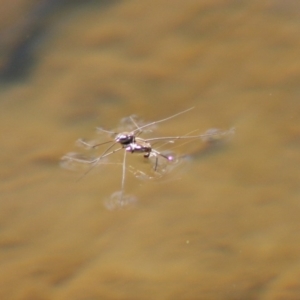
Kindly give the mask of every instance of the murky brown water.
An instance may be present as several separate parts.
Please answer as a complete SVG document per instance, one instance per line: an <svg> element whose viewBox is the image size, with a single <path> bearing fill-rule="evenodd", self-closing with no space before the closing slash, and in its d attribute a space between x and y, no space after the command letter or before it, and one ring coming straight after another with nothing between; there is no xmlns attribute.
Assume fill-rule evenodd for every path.
<svg viewBox="0 0 300 300"><path fill-rule="evenodd" d="M0 109L1 130L0 235L0 299L70 299L74 300L121 299L300 299L300 232L300 168L300 59L300 3L296 1L271 1L263 4L259 1L169 1L136 1L91 2L86 5L79 1L75 6L66 4L52 11L42 23L32 12L36 9L32 1L19 1L23 11L2 5L7 17L0 22L5 34L2 38ZM76 149L73 142L80 137L93 137L96 125L112 129L123 117L134 113L146 120L156 120L196 105L195 110L158 126L165 134L178 135L197 129L203 132L210 128L236 128L236 134L230 142L207 155L196 154L179 176L159 182L142 182L127 176L126 191L139 199L132 209L110 211L104 208L104 200L120 188L121 169L115 166L95 170L77 183L80 173L69 172L59 167L60 156ZM29 41L26 52L16 50L27 33ZM31 59L22 65L27 54ZM41 30L33 37L36 28Z"/></svg>

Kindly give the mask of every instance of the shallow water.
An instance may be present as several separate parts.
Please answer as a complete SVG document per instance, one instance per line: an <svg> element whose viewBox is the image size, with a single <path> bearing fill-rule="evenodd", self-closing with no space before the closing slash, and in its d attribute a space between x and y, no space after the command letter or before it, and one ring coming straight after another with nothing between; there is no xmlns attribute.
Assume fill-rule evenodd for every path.
<svg viewBox="0 0 300 300"><path fill-rule="evenodd" d="M51 12L39 35L29 47L32 59L27 70L18 74L1 72L0 95L1 142L0 223L0 299L255 299L299 299L300 246L299 237L300 156L299 85L300 63L299 59L300 5L295 1L275 1L265 4L255 0L248 4L237 1L171 1L136 1L115 1L110 6L93 0L84 6L81 2ZM121 169L117 164L94 170L77 182L82 172L70 172L59 167L60 158L68 152L76 150L75 141L81 137L91 139L95 137L95 127L114 128L123 117L136 114L146 121L158 120L193 106L193 111L159 125L158 130L161 134L182 135L197 129L202 133L211 128L235 128L236 132L232 139L216 148L206 150L203 142L180 148L183 154L192 154L182 167L162 180L140 181L129 174L126 178L126 192L138 200L126 209L111 211L105 208L105 200L120 189ZM17 47L19 35L10 30L12 24L19 24L20 18L7 7L7 24L0 23L6 33L13 32L16 40L4 43L0 66L13 58L9 54L13 46ZM24 0L24 17L32 18L30 5ZM141 157L128 154L129 164L138 164Z"/></svg>

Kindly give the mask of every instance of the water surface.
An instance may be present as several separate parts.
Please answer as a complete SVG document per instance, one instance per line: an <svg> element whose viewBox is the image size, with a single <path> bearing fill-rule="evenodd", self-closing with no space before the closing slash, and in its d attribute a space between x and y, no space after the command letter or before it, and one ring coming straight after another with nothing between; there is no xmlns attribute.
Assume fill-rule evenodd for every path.
<svg viewBox="0 0 300 300"><path fill-rule="evenodd" d="M259 1L188 1L122 1L115 1L110 6L93 0L84 6L80 1L63 9L51 9L46 24L33 23L41 31L29 46L31 58L24 73L2 73L0 88L1 151L0 216L0 292L2 299L298 299L300 294L299 277L299 181L300 177L299 64L300 4L295 1L274 1L264 5ZM121 170L118 165L95 169L81 180L76 181L82 173L66 171L59 166L60 156L77 149L74 144L79 137L94 138L96 125L114 129L122 117L136 114L146 121L158 120L193 106L194 110L158 126L160 134L181 135L196 129L204 133L208 128L237 129L232 140L206 152L203 145L188 145L179 151L193 154L182 170L161 181L139 181L129 174L126 178L126 191L139 200L128 209L108 211L103 202L114 192L120 189ZM3 49L1 60L2 71L14 57L10 54L24 37L25 29L8 41L2 37ZM20 18L7 7L7 23L0 24L6 35L13 28L20 28ZM23 17L33 18L31 12L35 7L24 1ZM143 157L131 156L129 163L134 164Z"/></svg>

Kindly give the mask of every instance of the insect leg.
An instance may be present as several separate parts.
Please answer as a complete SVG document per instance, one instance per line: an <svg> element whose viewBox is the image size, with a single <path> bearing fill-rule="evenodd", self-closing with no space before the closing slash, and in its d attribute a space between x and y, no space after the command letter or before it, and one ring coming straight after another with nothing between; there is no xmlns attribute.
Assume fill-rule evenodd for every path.
<svg viewBox="0 0 300 300"><path fill-rule="evenodd" d="M156 121L150 123L139 127L135 130L133 131L136 132L141 131L142 129L152 125L166 121L180 115L189 111L195 108L193 107L190 108L185 110L171 116L160 120Z"/></svg>
<svg viewBox="0 0 300 300"><path fill-rule="evenodd" d="M119 147L121 148L118 148L112 151L105 154L103 154L97 158L93 160L89 161L77 160L76 161L80 162L84 162L89 164L93 164L92 165L78 180L78 181L86 175L96 166L99 161L105 157L106 157L123 149L123 147ZM109 150L107 149L105 152L106 152ZM109 148L111 148L110 146Z"/></svg>
<svg viewBox="0 0 300 300"><path fill-rule="evenodd" d="M169 161L170 162L172 162L174 158L172 158L174 157L170 155L168 156L163 154L156 150L152 149L148 156L144 156L146 157L150 157L149 156L155 157L155 160L154 171L157 171L158 165L158 157L160 156Z"/></svg>
<svg viewBox="0 0 300 300"><path fill-rule="evenodd" d="M100 127L95 128L98 130L96 131L98 131L110 134L111 135L117 135L118 133L112 131L106 130Z"/></svg>
<svg viewBox="0 0 300 300"><path fill-rule="evenodd" d="M127 151L124 151L123 161L122 168L122 173L121 188L120 199L119 199L121 206L123 205L123 201L124 191L125 183L126 167L126 157Z"/></svg>
<svg viewBox="0 0 300 300"><path fill-rule="evenodd" d="M86 147L89 148L95 148L97 147L105 144L115 142L113 141L108 141L96 144L93 145L93 144L88 143L82 139L79 139L78 141L77 139L77 143L81 144Z"/></svg>

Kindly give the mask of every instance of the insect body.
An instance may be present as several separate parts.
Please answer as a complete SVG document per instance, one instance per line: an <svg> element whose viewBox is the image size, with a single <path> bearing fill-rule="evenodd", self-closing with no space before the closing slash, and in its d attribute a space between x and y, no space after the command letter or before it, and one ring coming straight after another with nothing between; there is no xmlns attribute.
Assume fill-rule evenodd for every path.
<svg viewBox="0 0 300 300"><path fill-rule="evenodd" d="M145 140L135 137L134 133L133 132L129 133L128 132L124 132L117 135L115 139L115 142L121 144L126 151L132 153L145 153L144 157L149 157L150 154L152 150L151 144L146 142Z"/></svg>
<svg viewBox="0 0 300 300"><path fill-rule="evenodd" d="M119 133L115 138L116 143L120 143L122 145L126 145L124 146L131 144L131 143L135 143L135 136L133 132L129 133L130 132L122 132L124 133Z"/></svg>
<svg viewBox="0 0 300 300"><path fill-rule="evenodd" d="M127 152L134 153L145 153L144 156L146 158L148 158L149 157L152 150L151 144L146 142L147 141L140 140L142 141L137 140L136 141L127 145L125 145L125 149Z"/></svg>

